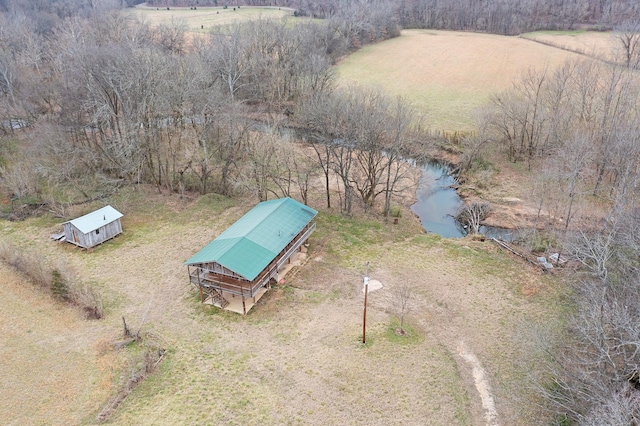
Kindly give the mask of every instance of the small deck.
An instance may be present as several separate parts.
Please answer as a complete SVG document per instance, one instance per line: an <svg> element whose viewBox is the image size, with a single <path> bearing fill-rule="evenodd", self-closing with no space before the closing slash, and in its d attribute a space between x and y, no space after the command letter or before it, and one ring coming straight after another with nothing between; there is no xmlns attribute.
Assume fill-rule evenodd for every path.
<svg viewBox="0 0 640 426"><path fill-rule="evenodd" d="M212 305L222 309L234 312L240 314L244 314L242 297L223 291L222 293L222 297L229 302L224 308L217 302L213 300L210 296L202 303ZM267 291L269 289L262 287L256 294L254 298L245 298L244 303L246 311L247 313L254 306Z"/></svg>
<svg viewBox="0 0 640 426"><path fill-rule="evenodd" d="M217 307L226 310L241 314L248 313L258 302L269 289L265 286L258 289L254 297L244 297L244 306L242 296L223 290L218 290L218 294L229 304L222 306L219 300L215 300L212 296L207 296L203 303ZM286 275L290 273L292 269L305 263L307 258L306 248L302 247L301 251L293 253L285 264L278 268L277 275L275 278L278 283L284 282Z"/></svg>

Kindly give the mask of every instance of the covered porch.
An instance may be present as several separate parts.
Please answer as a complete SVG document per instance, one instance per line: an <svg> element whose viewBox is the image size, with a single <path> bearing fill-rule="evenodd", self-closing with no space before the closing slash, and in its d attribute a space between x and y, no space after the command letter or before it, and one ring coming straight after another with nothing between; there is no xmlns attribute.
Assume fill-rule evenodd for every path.
<svg viewBox="0 0 640 426"><path fill-rule="evenodd" d="M222 278L217 274L211 274L197 267L190 271L190 281L199 288L201 302L210 305L229 311L245 315L251 310L271 287L272 283L276 282L281 283L291 271L305 263L307 258L307 249L303 244L295 245L295 250L287 250L289 256L273 262L273 266L266 271L261 277L252 282L229 277Z"/></svg>
<svg viewBox="0 0 640 426"><path fill-rule="evenodd" d="M186 261L190 282L198 288L202 302L245 314L252 308L270 287L272 283L280 281L292 268L306 257L306 243L316 226L312 221L317 211L288 197L261 202L235 222L221 234Z"/></svg>

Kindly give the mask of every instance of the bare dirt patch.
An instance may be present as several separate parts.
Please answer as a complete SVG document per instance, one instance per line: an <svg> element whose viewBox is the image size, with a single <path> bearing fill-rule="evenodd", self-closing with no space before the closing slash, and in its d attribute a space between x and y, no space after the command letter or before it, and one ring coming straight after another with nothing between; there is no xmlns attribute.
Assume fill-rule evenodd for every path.
<svg viewBox="0 0 640 426"><path fill-rule="evenodd" d="M496 426L498 414L495 408L495 404L485 372L477 358L474 354L469 351L463 341L461 341L458 346L459 354L465 362L471 365L475 385L480 397L485 413L485 418L487 426Z"/></svg>

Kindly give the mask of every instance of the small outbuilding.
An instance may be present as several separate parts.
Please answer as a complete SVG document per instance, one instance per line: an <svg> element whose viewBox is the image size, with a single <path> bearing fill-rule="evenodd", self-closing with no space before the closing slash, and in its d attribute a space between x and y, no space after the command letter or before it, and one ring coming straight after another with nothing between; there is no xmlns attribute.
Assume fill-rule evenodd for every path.
<svg viewBox="0 0 640 426"><path fill-rule="evenodd" d="M190 282L198 287L202 302L246 314L262 295L270 288L271 280L277 281L294 255L302 251L304 244L315 229L315 225L312 221L318 211L288 197L261 202L248 212L211 242L185 262L188 268Z"/></svg>
<svg viewBox="0 0 640 426"><path fill-rule="evenodd" d="M120 219L124 215L109 205L104 207L93 212L67 222L63 223L64 233L64 240L83 248L91 248L122 233L122 227Z"/></svg>

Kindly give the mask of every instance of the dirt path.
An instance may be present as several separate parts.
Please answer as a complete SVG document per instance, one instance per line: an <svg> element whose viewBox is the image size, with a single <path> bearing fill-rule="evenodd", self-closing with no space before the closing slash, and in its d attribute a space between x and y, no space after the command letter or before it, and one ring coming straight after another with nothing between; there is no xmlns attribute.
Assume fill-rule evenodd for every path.
<svg viewBox="0 0 640 426"><path fill-rule="evenodd" d="M498 426L498 422L497 419L498 415L485 371L475 355L469 351L463 340L458 343L458 353L472 368L472 374L476 388L480 396L485 413L486 426Z"/></svg>

